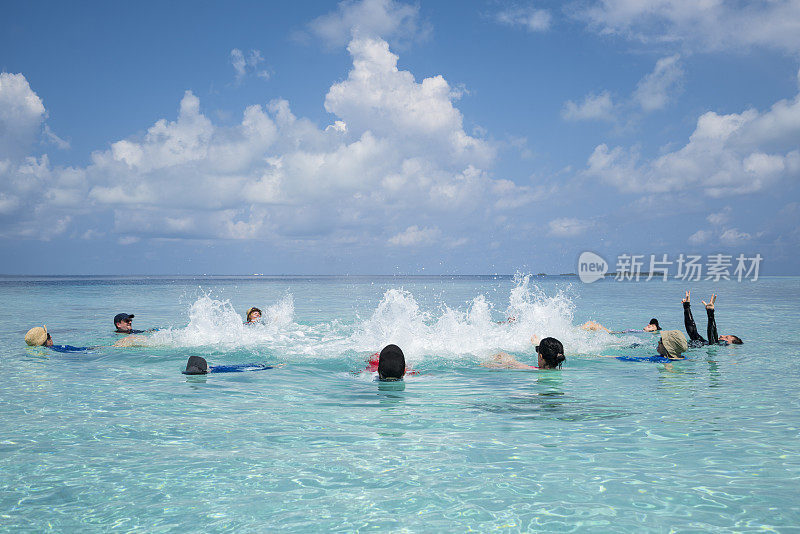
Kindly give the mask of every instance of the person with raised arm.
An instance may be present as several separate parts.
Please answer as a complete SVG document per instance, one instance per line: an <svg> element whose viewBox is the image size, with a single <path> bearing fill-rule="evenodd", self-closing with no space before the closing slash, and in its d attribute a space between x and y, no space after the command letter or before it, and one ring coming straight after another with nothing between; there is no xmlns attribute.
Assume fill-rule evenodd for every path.
<svg viewBox="0 0 800 534"><path fill-rule="evenodd" d="M719 336L717 332L717 328L715 320L715 303L718 295L713 294L708 303L704 301L701 301L706 308L708 320L707 327L707 333L708 341L699 335L690 307L690 292L688 289L682 301L684 312L684 321L687 334L690 340L689 347L698 347L706 345L721 344L743 344L743 341L737 336L728 334Z"/></svg>

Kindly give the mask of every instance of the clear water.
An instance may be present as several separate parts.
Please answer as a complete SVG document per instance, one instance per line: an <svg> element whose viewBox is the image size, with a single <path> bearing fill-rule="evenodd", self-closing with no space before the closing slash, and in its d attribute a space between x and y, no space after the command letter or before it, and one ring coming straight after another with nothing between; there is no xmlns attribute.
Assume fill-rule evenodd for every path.
<svg viewBox="0 0 800 534"><path fill-rule="evenodd" d="M638 328L657 316L665 328L682 328L683 282L602 282L584 286L572 278L184 278L0 278L0 529L7 531L312 531L730 531L791 530L800 527L800 372L798 278L763 278L755 282L691 283L700 333L706 330L700 301L716 290L719 333L736 333L746 341L742 346L693 349L686 361L669 364L621 362L601 355L653 355L656 339L646 333L615 336L583 332L575 326L590 318L614 328ZM114 341L111 317L122 311L136 314L135 328L161 327L142 348L98 348L87 354L67 355L23 345L26 329L45 322L57 344L108 345ZM531 334L555 335L565 343L567 360L562 371L527 372L487 370L478 363L500 349L534 364ZM394 384L377 383L364 369L364 359L390 341L400 345L419 375ZM187 377L180 373L189 354L220 364L264 362L282 365L270 371ZM255 304L265 311L265 324L249 329L240 324L245 310ZM515 323L496 323L512 315Z"/></svg>

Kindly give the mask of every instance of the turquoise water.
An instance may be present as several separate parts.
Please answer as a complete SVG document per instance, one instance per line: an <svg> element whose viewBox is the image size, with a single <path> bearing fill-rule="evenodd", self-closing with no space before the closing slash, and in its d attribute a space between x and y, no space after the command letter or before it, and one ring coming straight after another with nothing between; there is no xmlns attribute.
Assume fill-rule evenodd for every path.
<svg viewBox="0 0 800 534"><path fill-rule="evenodd" d="M302 531L699 531L787 531L800 527L800 376L798 335L800 278L763 278L755 282L599 282L585 286L573 278L377 278L4 278L0 278L0 528L6 531ZM718 330L743 337L744 346L691 349L688 360L669 364L622 362L602 355L654 355L656 339L647 333L618 336L583 332L575 326L590 318L614 328L638 328L657 316L664 328L682 328L681 296L691 287L699 331L706 334L701 302L716 290ZM69 355L24 346L23 335L31 327L45 322L58 345L107 345L115 341L111 318L118 312L135 313L135 328L159 327L142 348L98 348L86 354ZM561 371L502 371L480 368L479 363L500 349L534 364L531 334L558 336L564 343L568 359ZM368 355L390 342L398 343L419 375L398 383L379 383L361 370ZM189 355L203 355L213 364L264 362L279 366L271 371L187 377L180 373ZM264 310L264 324L251 328L240 324L245 310L254 304Z"/></svg>

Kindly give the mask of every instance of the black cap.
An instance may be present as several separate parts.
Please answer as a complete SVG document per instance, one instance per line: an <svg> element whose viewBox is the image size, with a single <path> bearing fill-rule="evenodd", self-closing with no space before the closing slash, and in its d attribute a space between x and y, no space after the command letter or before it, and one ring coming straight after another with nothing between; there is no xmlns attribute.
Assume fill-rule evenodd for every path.
<svg viewBox="0 0 800 534"><path fill-rule="evenodd" d="M133 314L119 313L114 318L114 324L116 327L116 324L122 321L135 318Z"/></svg>
<svg viewBox="0 0 800 534"><path fill-rule="evenodd" d="M190 356L187 362L186 370L181 373L188 375L192 375L207 374L209 370L207 362L205 359L199 356Z"/></svg>
<svg viewBox="0 0 800 534"><path fill-rule="evenodd" d="M391 344L383 348L379 356L378 371L379 379L384 380L396 380L402 378L406 371L406 367L404 355L401 349L397 345Z"/></svg>

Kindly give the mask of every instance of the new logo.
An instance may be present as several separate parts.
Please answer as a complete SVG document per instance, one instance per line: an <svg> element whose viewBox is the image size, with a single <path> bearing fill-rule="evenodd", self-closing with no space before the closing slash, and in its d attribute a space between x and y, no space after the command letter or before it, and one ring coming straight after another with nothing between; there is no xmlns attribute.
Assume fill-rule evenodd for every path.
<svg viewBox="0 0 800 534"><path fill-rule="evenodd" d="M591 283L604 277L608 269L608 264L603 258L593 252L585 251L579 256L578 263L578 275L581 281L585 283Z"/></svg>

